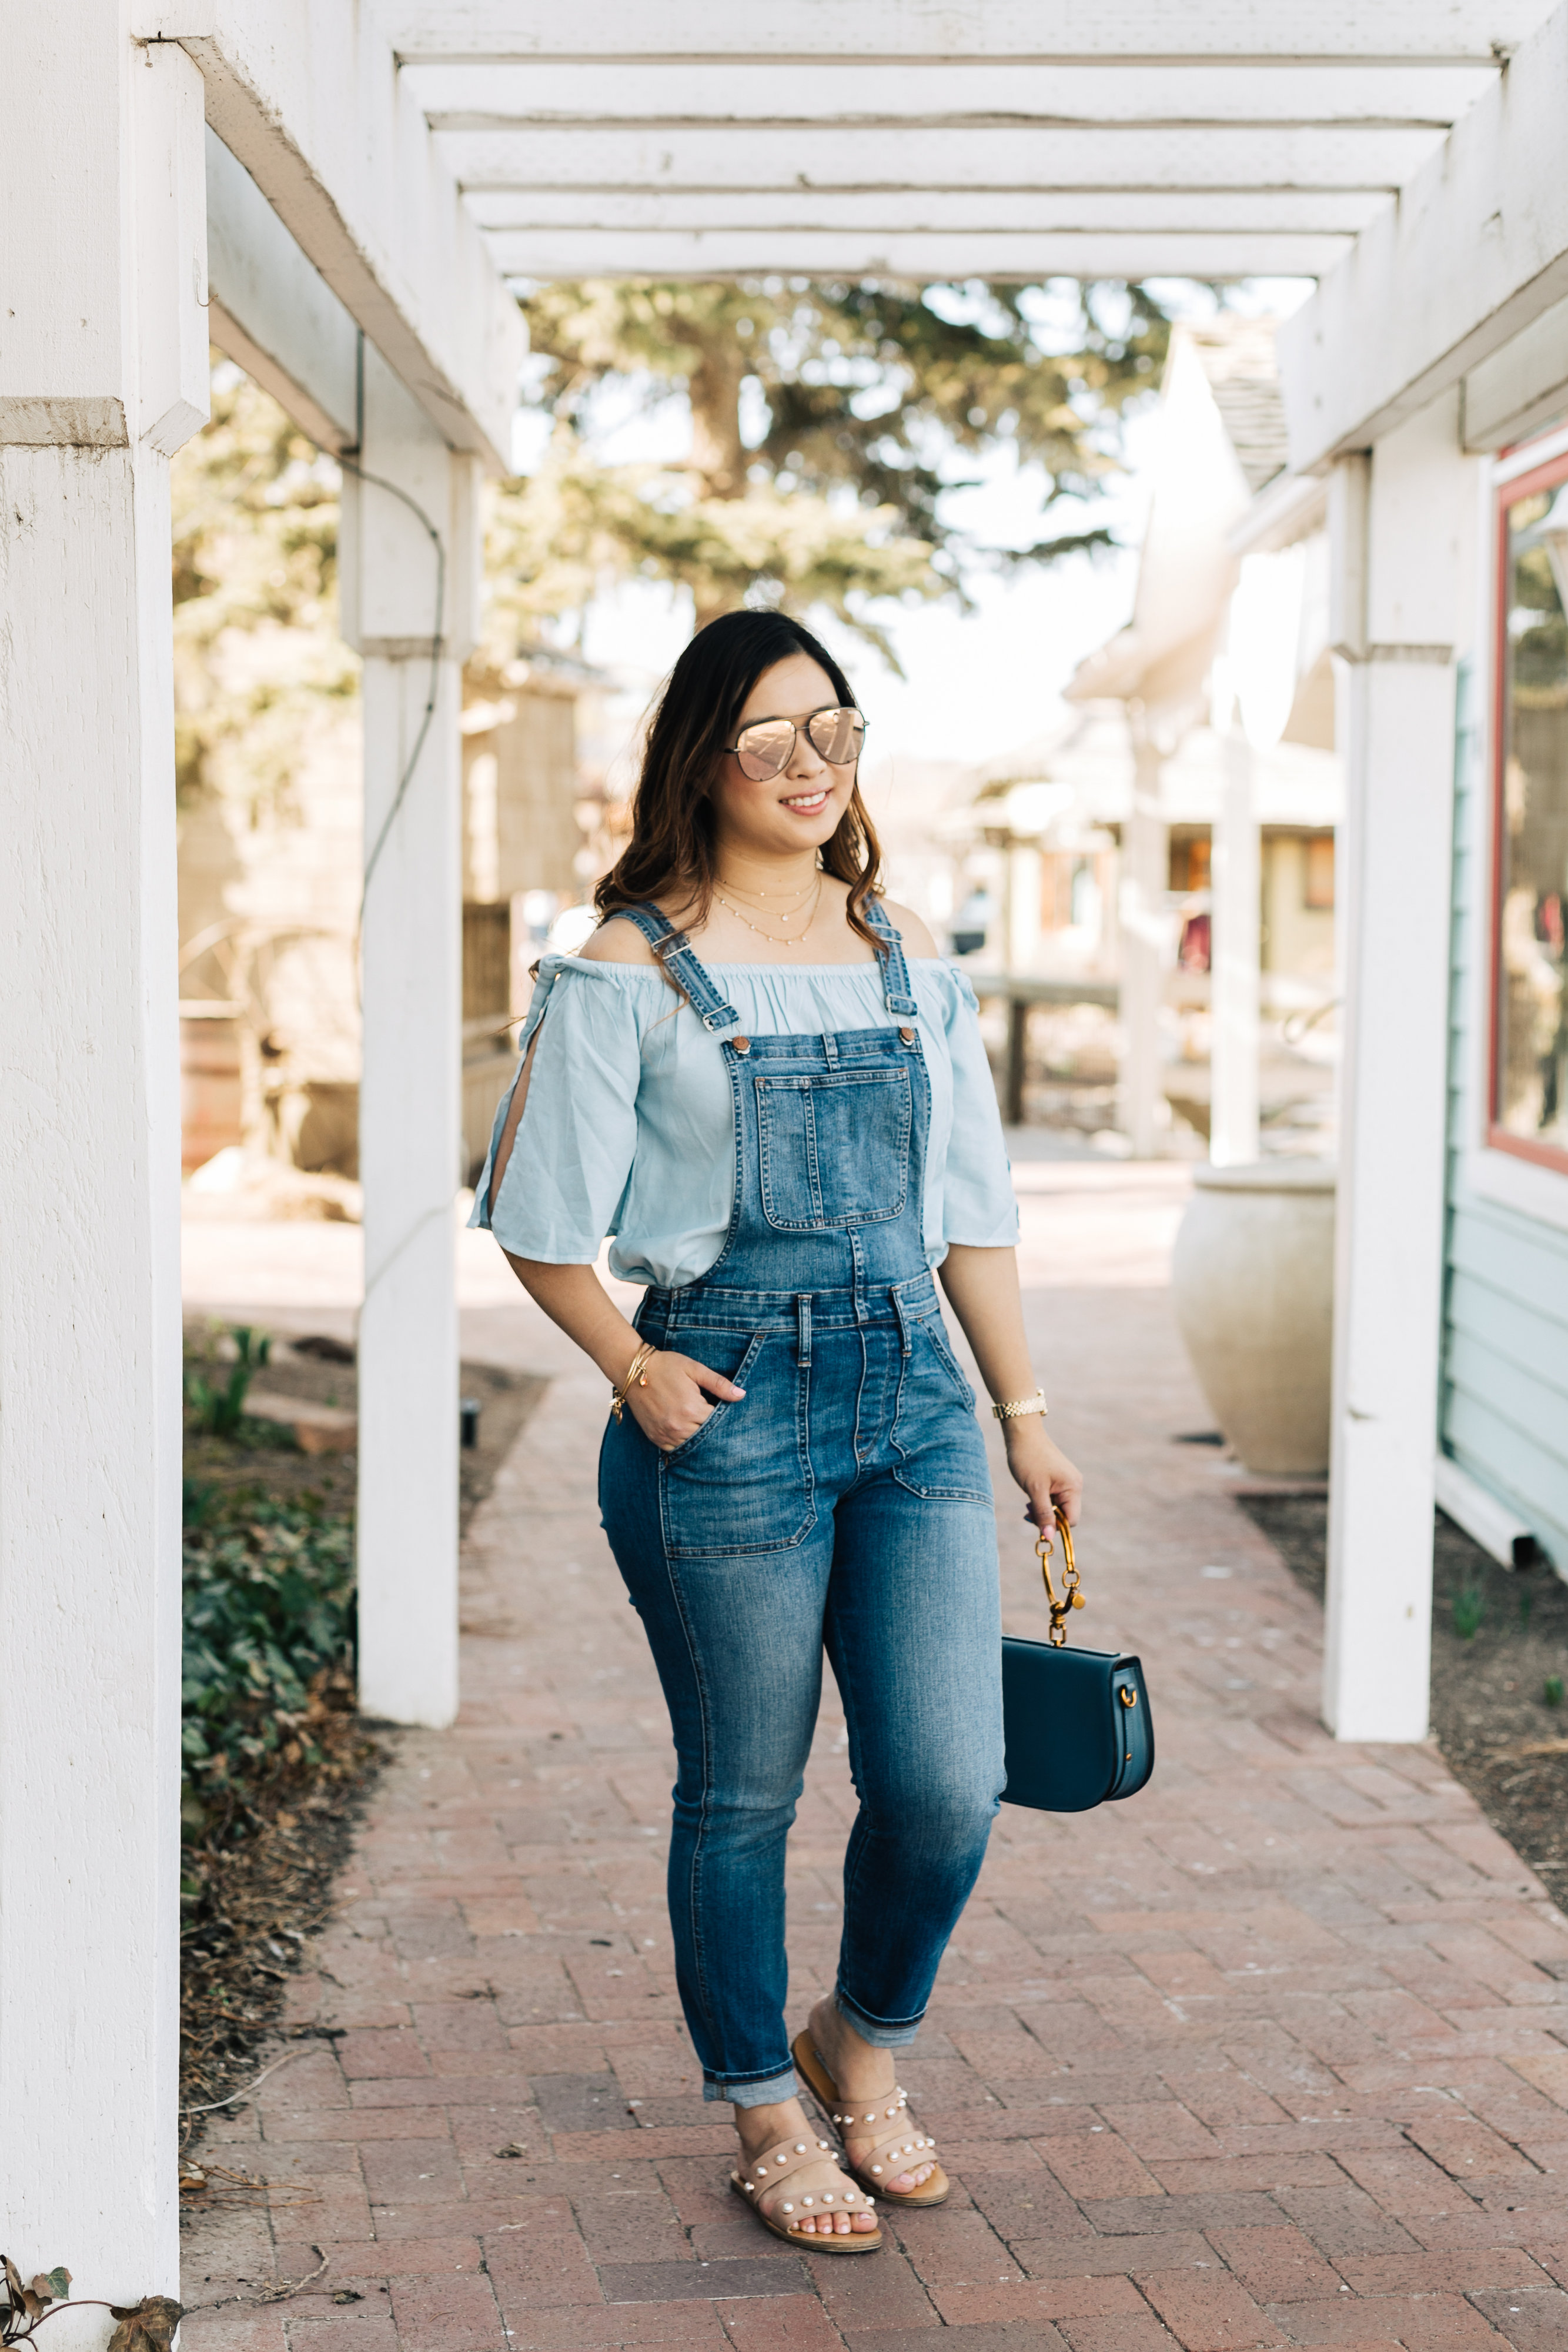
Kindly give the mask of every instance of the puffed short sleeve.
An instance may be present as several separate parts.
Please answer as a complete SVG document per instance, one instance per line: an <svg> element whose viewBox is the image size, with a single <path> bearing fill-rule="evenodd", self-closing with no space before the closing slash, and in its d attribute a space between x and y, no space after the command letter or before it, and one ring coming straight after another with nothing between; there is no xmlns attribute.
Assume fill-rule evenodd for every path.
<svg viewBox="0 0 1568 2352"><path fill-rule="evenodd" d="M498 1108L469 1224L493 1232L500 1244L514 1255L551 1264L592 1264L606 1235L613 1232L635 1155L641 1048L636 1003L614 968L578 959L549 957L543 961L520 1041L519 1068ZM491 1169L529 1048L533 1054L525 1108L497 1194L492 1199Z"/></svg>
<svg viewBox="0 0 1568 2352"><path fill-rule="evenodd" d="M978 1005L967 976L949 966L946 968L946 1028L952 1070L953 1115L944 1174L943 1239L947 1245L1016 1246L1020 1229L993 1076L978 1024Z"/></svg>

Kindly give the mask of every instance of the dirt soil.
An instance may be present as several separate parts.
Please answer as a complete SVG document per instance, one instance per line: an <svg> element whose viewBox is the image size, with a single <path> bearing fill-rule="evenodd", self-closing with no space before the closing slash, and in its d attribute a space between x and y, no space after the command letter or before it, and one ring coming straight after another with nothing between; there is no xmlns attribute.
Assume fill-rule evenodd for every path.
<svg viewBox="0 0 1568 2352"><path fill-rule="evenodd" d="M314 1496L329 1511L353 1512L358 1468L356 1454L308 1455L295 1449L287 1433L252 1420L242 1427L242 1444L208 1438L186 1429L184 1475L228 1489L255 1484L280 1500ZM543 1376L465 1361L460 1367L460 1394L480 1402L476 1445L460 1450L460 1528L465 1534L475 1511L491 1490L497 1472L549 1384ZM306 1338L289 1342L275 1340L269 1360L252 1385L260 1391L354 1410L357 1405L357 1365L340 1360L342 1342ZM193 1323L185 1333L188 1355L204 1350L211 1338L210 1326Z"/></svg>
<svg viewBox="0 0 1568 2352"><path fill-rule="evenodd" d="M256 2044L274 2028L287 1975L299 1965L306 1939L326 1923L335 1875L347 1855L385 1753L384 1744L354 1711L351 1678L345 1672L317 1695L325 1706L309 1728L323 1762L238 1795L227 1818L213 1818L182 1854L181 2144L183 2159L201 2138L204 2110L254 2077Z"/></svg>
<svg viewBox="0 0 1568 2352"><path fill-rule="evenodd" d="M1452 1772L1472 1793L1491 1822L1542 1881L1559 1906L1568 1910L1568 1708L1561 1695L1568 1675L1568 1586L1544 1559L1524 1570L1503 1569L1440 1511L1436 1516L1432 1641L1432 1724L1434 1737ZM1322 1496L1269 1495L1236 1498L1274 1545L1300 1581L1322 1602L1325 1580L1327 1503ZM1546 1696L1553 1680L1559 1692L1555 1705Z"/></svg>
<svg viewBox="0 0 1568 2352"><path fill-rule="evenodd" d="M229 1816L210 1822L183 1853L182 2013L182 2153L186 2202L204 2203L214 2191L189 2159L204 2126L200 2110L254 2078L257 2046L275 2029L287 1978L299 1964L305 1940L326 1922L334 1878L347 1855L387 1750L382 1729L355 1712L351 1675L346 1670L325 1678L309 1727L322 1763L236 1792ZM352 1518L357 1468L354 1454L308 1456L296 1450L288 1432L259 1421L243 1422L235 1442L193 1431L187 1413L185 1477L230 1492L252 1488L287 1502L310 1499L327 1514ZM480 1402L476 1445L461 1450L460 1522L464 1530L492 1487L498 1467L549 1385L544 1377L464 1362L460 1394ZM256 1384L268 1391L353 1409L357 1401L357 1369L336 1341L326 1341L319 1354L298 1342L277 1344ZM206 1325L187 1330L189 1354L208 1353L214 1337Z"/></svg>

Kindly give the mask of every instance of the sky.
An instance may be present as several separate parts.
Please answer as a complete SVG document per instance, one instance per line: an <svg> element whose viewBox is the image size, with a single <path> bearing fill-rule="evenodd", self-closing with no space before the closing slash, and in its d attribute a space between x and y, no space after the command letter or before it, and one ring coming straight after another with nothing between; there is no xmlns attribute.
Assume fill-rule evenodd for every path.
<svg viewBox="0 0 1568 2352"><path fill-rule="evenodd" d="M967 614L948 605L881 604L872 613L894 640L903 677L830 614L811 619L849 675L867 718L870 755L978 762L998 758L1055 726L1066 714L1061 693L1077 665L1130 618L1158 417L1153 404L1127 421L1124 439L1124 470L1092 508L1066 501L1051 514L1053 533L1104 523L1121 542L1115 550L1005 574L972 573L967 583L973 609ZM586 659L621 676L629 688L651 691L690 636L690 604L685 594L649 583L630 583L595 600L585 616L581 650ZM978 486L948 493L946 518L991 546L1026 543L1038 534L1044 478L1038 467L1018 466L1009 451L998 450L979 467L966 455L964 470ZM611 421L600 445L608 462L656 462L684 456L690 429L678 402L655 417ZM1285 316L1312 290L1306 280L1258 281L1239 293L1238 307ZM513 460L526 471L543 434L524 416ZM1204 313L1214 307L1205 289L1191 288L1185 307Z"/></svg>

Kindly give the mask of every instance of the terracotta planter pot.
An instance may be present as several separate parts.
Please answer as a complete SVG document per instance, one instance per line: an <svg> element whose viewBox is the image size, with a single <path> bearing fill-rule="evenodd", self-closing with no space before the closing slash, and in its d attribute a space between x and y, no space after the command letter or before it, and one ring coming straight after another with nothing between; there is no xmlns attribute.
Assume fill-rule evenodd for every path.
<svg viewBox="0 0 1568 2352"><path fill-rule="evenodd" d="M1217 1424L1249 1470L1261 1474L1322 1475L1329 1456L1335 1173L1332 1162L1286 1160L1239 1167L1199 1167L1175 1246L1172 1290L1182 1336Z"/></svg>

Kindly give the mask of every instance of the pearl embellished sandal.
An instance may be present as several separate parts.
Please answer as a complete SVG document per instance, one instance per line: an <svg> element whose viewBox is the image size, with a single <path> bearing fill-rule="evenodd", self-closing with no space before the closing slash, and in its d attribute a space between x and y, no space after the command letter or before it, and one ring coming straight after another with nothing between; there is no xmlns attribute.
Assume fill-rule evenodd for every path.
<svg viewBox="0 0 1568 2352"><path fill-rule="evenodd" d="M841 2137L872 2138L870 2153L860 2162L844 2155L849 2172L868 2192L883 2199L891 2208L925 2208L943 2204L951 2193L951 2183L935 2155L935 2141L913 2131L907 2119L907 2095L897 2087L890 2098L875 2098L870 2107L851 2107L842 2097L806 2032L800 2034L792 2046L793 2063ZM928 2162L935 2166L928 2178L915 2189L896 2193L885 2185L887 2180Z"/></svg>
<svg viewBox="0 0 1568 2352"><path fill-rule="evenodd" d="M830 2143L820 2139L814 2147L804 2141L782 2144L751 2165L747 2173L731 2172L731 2189L749 2203L757 2217L773 2233L798 2246L829 2253L858 2254L878 2251L884 2242L880 2228L866 2232L806 2232L798 2225L806 2211L819 2217L830 2216L841 2208L851 2212L873 2206L873 2195L859 2193L846 2183L840 2189L820 2189L787 2200L777 2210L779 2219L764 2209L759 2200L788 2174L821 2168L825 2157L835 2165L835 2178L842 2183Z"/></svg>

